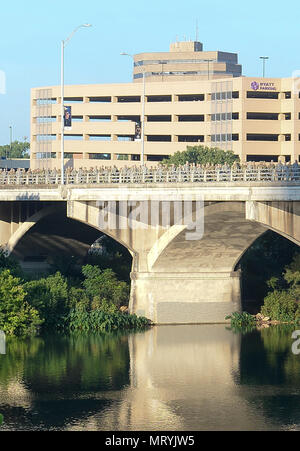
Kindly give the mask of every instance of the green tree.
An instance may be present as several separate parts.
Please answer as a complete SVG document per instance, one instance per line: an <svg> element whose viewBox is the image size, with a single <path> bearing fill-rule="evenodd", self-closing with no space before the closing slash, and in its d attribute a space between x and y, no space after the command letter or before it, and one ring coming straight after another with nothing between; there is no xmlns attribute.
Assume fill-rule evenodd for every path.
<svg viewBox="0 0 300 451"><path fill-rule="evenodd" d="M29 158L29 154L30 144L26 139L23 141L13 141L11 147L9 144L7 145L0 146L0 159L1 157L14 158Z"/></svg>
<svg viewBox="0 0 300 451"><path fill-rule="evenodd" d="M69 295L68 284L65 278L58 271L56 274L37 280L24 283L24 288L27 294L26 298L29 304L38 311L41 318L43 319L45 327L54 327L59 328L64 315L69 311Z"/></svg>
<svg viewBox="0 0 300 451"><path fill-rule="evenodd" d="M226 164L232 166L235 162L239 162L239 156L234 154L233 151L225 151L221 149L217 148L212 148L205 146L187 146L187 149L184 151L179 151L174 154L167 159L163 160L162 164L168 166L172 165L179 166L184 165L187 163L193 164L212 165L222 165Z"/></svg>
<svg viewBox="0 0 300 451"><path fill-rule="evenodd" d="M26 293L20 279L13 276L7 268L0 273L0 329L9 335L17 335L21 336L30 335L34 335L38 330L42 322L36 309L29 305L25 298L26 298Z"/></svg>
<svg viewBox="0 0 300 451"><path fill-rule="evenodd" d="M284 272L281 277L273 278L268 285L274 289L268 294L264 300L264 304L262 308L262 313L274 320L288 322L297 320L298 322L300 318L300 254L297 254L294 258L291 264L286 267Z"/></svg>
<svg viewBox="0 0 300 451"><path fill-rule="evenodd" d="M110 302L118 307L128 303L129 293L129 287L126 282L120 281L119 282L114 272L110 269L101 270L98 266L87 265L82 268L82 272L85 277L83 283L86 293L96 306L97 302L100 309L102 301L105 303Z"/></svg>

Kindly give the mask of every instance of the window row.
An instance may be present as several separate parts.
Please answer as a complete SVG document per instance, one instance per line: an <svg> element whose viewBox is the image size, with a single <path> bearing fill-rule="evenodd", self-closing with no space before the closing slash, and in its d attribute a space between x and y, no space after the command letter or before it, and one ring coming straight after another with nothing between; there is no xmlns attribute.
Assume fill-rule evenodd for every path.
<svg viewBox="0 0 300 451"><path fill-rule="evenodd" d="M117 103L139 103L142 99L140 95L125 95L123 96L115 96L114 98L111 96L93 96L87 97L88 103L111 103L115 99ZM252 91L246 91L246 98L251 99L279 99L280 91L266 91L254 90ZM239 99L241 96L239 91L225 91L223 92L214 92L210 93L212 101L223 101L235 99ZM182 102L201 101L205 101L205 93L196 93L194 94L176 94L175 96L177 101ZM173 95L169 94L170 95L146 95L146 102L172 102ZM57 103L57 98L51 98L49 99L36 99L36 105L42 107ZM84 102L84 97L64 97L64 104L70 103L73 104ZM292 99L292 91L287 91L282 93L285 99ZM140 74L136 74L136 78L142 75ZM300 99L300 92L299 97Z"/></svg>
<svg viewBox="0 0 300 451"><path fill-rule="evenodd" d="M146 122L204 122L205 118L205 114L191 114L189 115L174 115L175 119L172 121L172 115L146 115L145 118ZM247 112L246 117L247 120L262 120L267 121L290 120L292 119L292 115L290 112L284 113ZM220 113L210 114L211 121L221 121L240 120L240 113L236 112L230 113ZM115 117L117 122L132 122L139 123L141 120L141 116L133 115L119 115ZM113 122L112 116L108 115L87 115L89 122ZM57 116L43 116L35 118L38 124L45 124L57 122ZM71 117L73 122L83 122L84 118L83 115L75 115ZM298 118L300 121L300 113L298 113Z"/></svg>
<svg viewBox="0 0 300 451"><path fill-rule="evenodd" d="M172 135L165 135L145 135L146 142L205 142L205 135L175 135L173 140ZM140 132L135 134L127 134L117 135L113 140L113 136L108 134L94 134L86 135L89 137L89 141L130 142L141 142ZM282 134L250 133L246 134L246 141L279 141L282 135L285 141L292 141L292 136L290 133ZM240 134L216 134L210 135L213 142L232 141L240 141ZM56 140L56 135L42 134L36 136L36 141L41 144L47 142ZM65 134L63 139L74 141L74 140L83 141L83 134ZM300 133L297 138L300 142Z"/></svg>

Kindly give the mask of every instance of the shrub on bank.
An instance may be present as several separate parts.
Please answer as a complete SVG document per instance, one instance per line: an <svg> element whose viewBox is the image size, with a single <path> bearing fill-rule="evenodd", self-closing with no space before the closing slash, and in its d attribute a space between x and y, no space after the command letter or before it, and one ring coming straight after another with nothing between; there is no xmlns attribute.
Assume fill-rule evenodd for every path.
<svg viewBox="0 0 300 451"><path fill-rule="evenodd" d="M269 282L269 286L273 289L264 299L264 304L261 310L262 314L269 317L273 320L283 322L287 322L300 321L300 253L294 257L294 258L291 264L287 266L281 278L277 279L272 278Z"/></svg>
<svg viewBox="0 0 300 451"><path fill-rule="evenodd" d="M150 325L149 320L143 317L138 317L135 315L130 315L118 312L109 312L99 309L89 311L73 310L65 317L65 328L71 331L112 332L111 331L117 330L136 329L134 330L142 329Z"/></svg>
<svg viewBox="0 0 300 451"><path fill-rule="evenodd" d="M10 271L11 270L6 269L0 273L0 329L4 331L6 334L20 336L33 335L37 333L43 321L40 317L38 311L26 301L26 293L20 279L13 276Z"/></svg>
<svg viewBox="0 0 300 451"><path fill-rule="evenodd" d="M111 331L119 329L141 329L150 324L146 318L140 318L134 315L123 314L119 310L120 306L128 305L129 295L129 287L127 283L118 280L114 272L109 269L103 270L96 266L87 265L82 268L82 279L76 280L71 277L65 277L59 272L37 280L25 281L25 277L15 277L22 270L11 258L0 252L0 329L8 334L21 336L36 335L41 328L45 331L53 330L70 331Z"/></svg>

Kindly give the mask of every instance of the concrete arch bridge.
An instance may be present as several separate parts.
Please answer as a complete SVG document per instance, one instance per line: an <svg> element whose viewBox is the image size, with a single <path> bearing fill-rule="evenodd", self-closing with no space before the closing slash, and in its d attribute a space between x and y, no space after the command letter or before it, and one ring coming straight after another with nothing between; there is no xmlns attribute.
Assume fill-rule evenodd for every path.
<svg viewBox="0 0 300 451"><path fill-rule="evenodd" d="M237 268L240 259L256 239L269 229L300 245L300 182L293 180L246 181L152 183L120 183L52 185L17 185L5 184L0 187L0 244L12 253L22 238L31 228L49 215L55 215L61 207L66 209L68 218L79 222L96 233L104 232L126 247L132 256L130 312L146 316L158 324L183 323L214 323L223 322L226 315L241 309L241 275ZM90 241L95 238L91 232Z"/></svg>

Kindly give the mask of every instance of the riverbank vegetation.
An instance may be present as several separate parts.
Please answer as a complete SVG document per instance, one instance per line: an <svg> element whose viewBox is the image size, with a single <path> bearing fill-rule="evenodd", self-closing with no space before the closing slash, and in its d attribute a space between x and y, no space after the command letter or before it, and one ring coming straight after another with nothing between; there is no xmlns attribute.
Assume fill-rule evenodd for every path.
<svg viewBox="0 0 300 451"><path fill-rule="evenodd" d="M29 276L23 272L19 264L0 250L0 329L9 335L21 336L32 335L50 331L106 331L143 328L150 324L146 318L130 315L126 312L129 298L129 283L119 279L112 269L108 268L104 269L95 264L85 264L75 272L71 272L69 265L65 265L66 274L53 268L52 273L36 279Z"/></svg>
<svg viewBox="0 0 300 451"><path fill-rule="evenodd" d="M283 273L276 277L274 276L267 282L268 292L264 299L260 312L256 315L252 315L246 312L240 313L236 312L225 318L230 321L232 329L250 329L257 326L266 326L270 324L286 323L287 324L300 324L300 252L294 255L291 263L285 267Z"/></svg>

